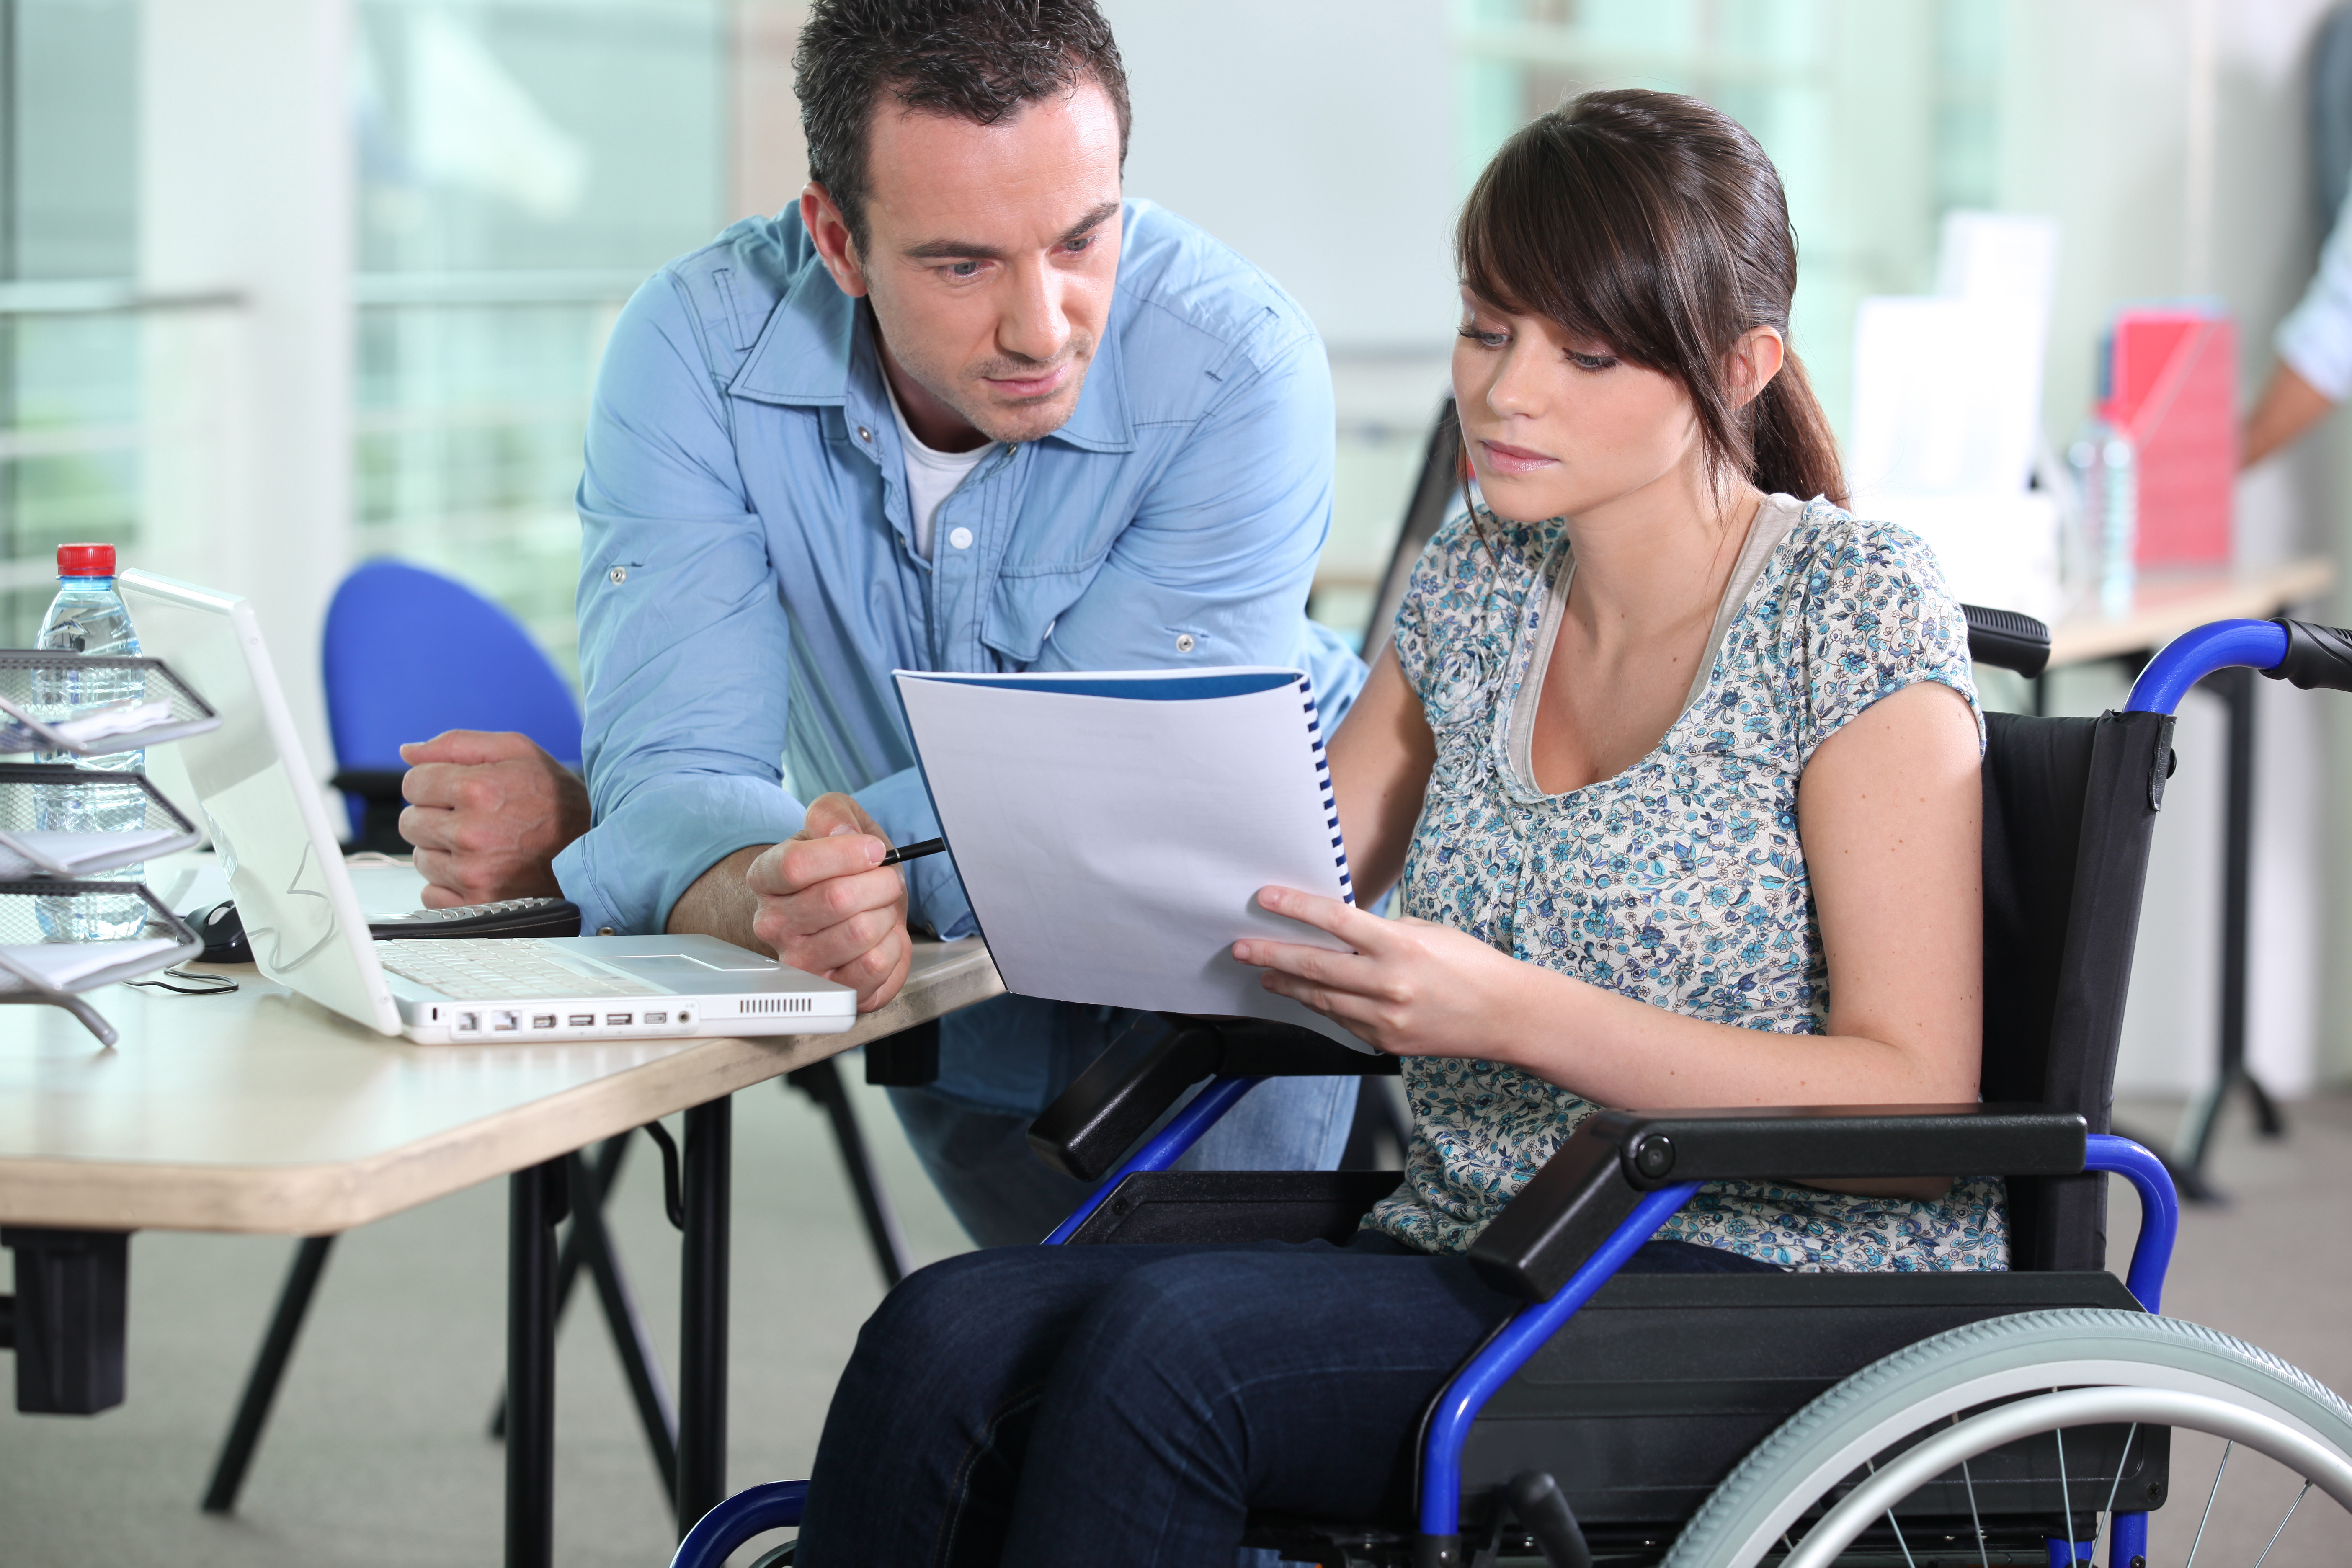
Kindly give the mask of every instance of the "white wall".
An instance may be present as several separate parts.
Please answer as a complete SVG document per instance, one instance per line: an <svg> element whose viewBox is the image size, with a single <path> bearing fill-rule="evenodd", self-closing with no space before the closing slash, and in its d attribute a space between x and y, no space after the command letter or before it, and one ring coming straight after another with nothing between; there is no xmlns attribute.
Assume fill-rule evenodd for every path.
<svg viewBox="0 0 2352 1568"><path fill-rule="evenodd" d="M331 765L317 656L326 605L349 561L352 410L351 14L345 0L146 0L141 18L140 267L142 286L153 293L236 292L246 303L235 316L159 320L148 358L148 415L158 423L204 431L196 448L169 451L150 475L140 564L253 599L315 772Z"/></svg>

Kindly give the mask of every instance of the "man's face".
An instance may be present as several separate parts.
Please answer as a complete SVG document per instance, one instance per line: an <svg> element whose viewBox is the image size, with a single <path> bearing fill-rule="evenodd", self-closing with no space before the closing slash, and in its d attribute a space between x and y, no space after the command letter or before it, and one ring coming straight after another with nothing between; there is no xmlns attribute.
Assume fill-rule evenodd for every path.
<svg viewBox="0 0 2352 1568"><path fill-rule="evenodd" d="M949 413L992 440L1027 441L1051 433L1071 417L1111 305L1121 237L1118 127L1109 98L1089 79L1069 94L1049 96L995 126L897 109L887 98L871 128L866 247L852 248L829 200L813 186L803 211L835 278L847 292L869 296L889 359L944 408L907 410L919 431Z"/></svg>

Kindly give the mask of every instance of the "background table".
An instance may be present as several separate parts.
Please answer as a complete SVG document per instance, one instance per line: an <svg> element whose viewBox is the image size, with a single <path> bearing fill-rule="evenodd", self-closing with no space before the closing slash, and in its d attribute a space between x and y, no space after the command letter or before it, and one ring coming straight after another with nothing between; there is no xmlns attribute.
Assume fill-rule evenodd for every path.
<svg viewBox="0 0 2352 1568"><path fill-rule="evenodd" d="M145 1227L314 1236L366 1223L499 1175L510 1178L507 1562L549 1563L552 1524L553 1229L566 1205L565 1157L589 1143L685 1110L683 1317L679 1369L678 1511L688 1523L724 1496L729 1097L732 1092L1000 993L1003 987L981 942L919 943L910 979L898 999L842 1035L429 1047L376 1035L238 967L236 994L196 997L117 985L92 995L121 1034L118 1047L103 1048L68 1014L46 1007L0 1007L0 1223L17 1255L20 1299L29 1272L42 1280L16 1310L19 1382L70 1340L84 1351L111 1273L117 1335L126 1233ZM119 1399L120 1339L111 1362Z"/></svg>

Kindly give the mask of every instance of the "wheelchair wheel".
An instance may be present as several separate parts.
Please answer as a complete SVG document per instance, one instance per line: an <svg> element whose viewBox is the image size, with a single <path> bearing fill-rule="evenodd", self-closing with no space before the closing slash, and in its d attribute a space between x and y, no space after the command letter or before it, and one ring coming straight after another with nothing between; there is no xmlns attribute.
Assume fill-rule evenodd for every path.
<svg viewBox="0 0 2352 1568"><path fill-rule="evenodd" d="M2314 1378L2265 1352L2197 1324L2123 1311L2067 1309L1989 1320L1924 1341L1857 1373L1799 1412L1748 1456L1695 1515L1664 1561L1664 1568L1749 1568L1769 1557L1788 1568L1824 1568L1835 1563L2048 1563L2037 1537L2067 1529L2084 1563L2106 1537L2113 1568L2126 1568L2146 1547L2114 1518L2159 1507L2171 1493L2204 1531L2232 1453L2252 1449L2288 1473L2259 1478L2294 1510L2315 1488L2352 1510L2352 1406ZM2198 1469L2169 1473L2184 1432L2225 1439L2218 1469L2199 1451ZM2305 1527L2331 1528L2315 1503Z"/></svg>

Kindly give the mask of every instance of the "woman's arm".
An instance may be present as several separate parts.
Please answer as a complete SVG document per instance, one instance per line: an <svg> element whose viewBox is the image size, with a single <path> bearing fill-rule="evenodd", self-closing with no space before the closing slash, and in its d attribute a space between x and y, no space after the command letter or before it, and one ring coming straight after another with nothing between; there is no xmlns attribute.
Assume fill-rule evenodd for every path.
<svg viewBox="0 0 2352 1568"><path fill-rule="evenodd" d="M1391 644L1379 653L1365 686L1327 749L1352 881L1360 904L1373 903L1399 879L1434 760L1434 743L1419 699L1405 680Z"/></svg>
<svg viewBox="0 0 2352 1568"><path fill-rule="evenodd" d="M1873 705L1819 747L1799 787L1800 823L1830 974L1827 1033L1798 1037L1743 1029L1678 1015L1510 957L1459 931L1418 921L1389 921L1290 889L1266 889L1264 906L1339 936L1354 953L1253 940L1236 944L1236 959L1265 967L1267 986L1328 1015L1379 1048L1394 1054L1472 1057L1511 1063L1603 1105L1656 1110L1706 1106L1953 1102L1976 1099L1981 1028L1980 764L1975 722L1965 700L1941 684L1920 682ZM1933 1197L1945 1183L1853 1184L1848 1189Z"/></svg>

